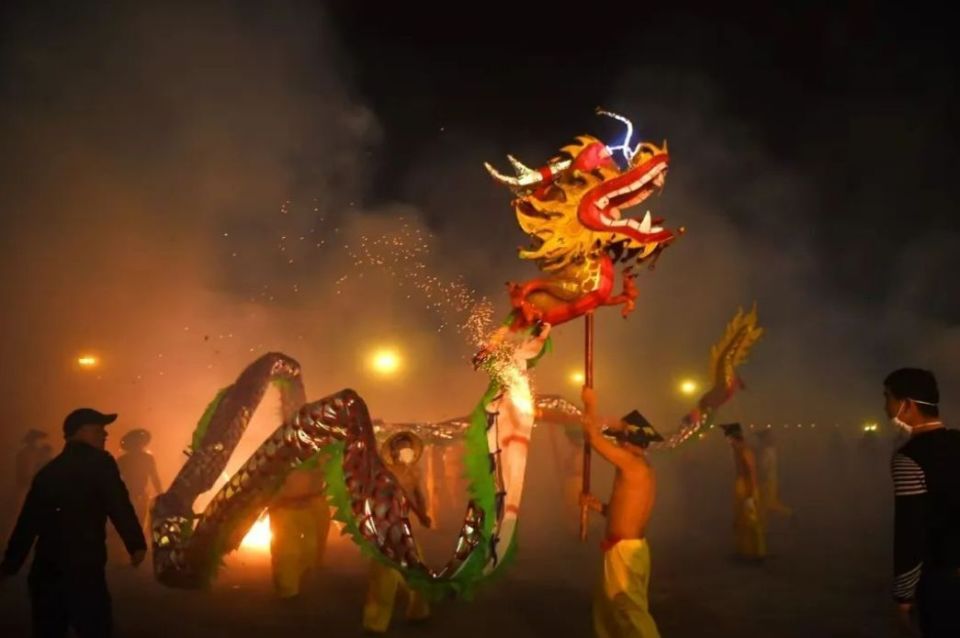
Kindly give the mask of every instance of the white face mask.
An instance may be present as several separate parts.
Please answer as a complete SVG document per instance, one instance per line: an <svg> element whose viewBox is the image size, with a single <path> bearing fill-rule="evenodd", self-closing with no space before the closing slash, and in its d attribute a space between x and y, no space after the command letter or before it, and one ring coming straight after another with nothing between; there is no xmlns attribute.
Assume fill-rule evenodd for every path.
<svg viewBox="0 0 960 638"><path fill-rule="evenodd" d="M901 401L896 415L890 419L891 424L908 434L913 432L913 427L908 424L899 418L899 416L904 406L904 402ZM942 425L942 421L935 420L917 425L928 426L935 426ZM938 404L934 403L912 399L916 403L931 406L935 406Z"/></svg>
<svg viewBox="0 0 960 638"><path fill-rule="evenodd" d="M415 456L414 450L410 448L404 448L399 451L398 455L399 461L405 464L409 464L412 463Z"/></svg>
<svg viewBox="0 0 960 638"><path fill-rule="evenodd" d="M899 418L902 411L904 404L901 400L897 413L890 419L890 423L894 426L900 430L908 433L912 431L911 426Z"/></svg>

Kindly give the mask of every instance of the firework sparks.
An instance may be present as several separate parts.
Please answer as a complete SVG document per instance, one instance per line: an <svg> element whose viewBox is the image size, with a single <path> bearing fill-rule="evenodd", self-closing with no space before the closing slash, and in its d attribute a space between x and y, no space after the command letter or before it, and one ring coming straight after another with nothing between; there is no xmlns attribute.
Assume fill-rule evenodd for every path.
<svg viewBox="0 0 960 638"><path fill-rule="evenodd" d="M453 322L458 332L466 334L473 344L478 345L483 343L492 321L493 310L492 303L485 298L478 298L476 291L472 289L460 278L448 280L431 273L427 263L431 250L431 236L405 222L398 232L372 237L363 234L355 246L346 245L346 250L358 272L358 277L362 277L365 269L379 269L385 271L398 282L398 286L412 288L425 300L424 308L436 313L440 318L438 333ZM337 286L347 279L345 275L337 281Z"/></svg>

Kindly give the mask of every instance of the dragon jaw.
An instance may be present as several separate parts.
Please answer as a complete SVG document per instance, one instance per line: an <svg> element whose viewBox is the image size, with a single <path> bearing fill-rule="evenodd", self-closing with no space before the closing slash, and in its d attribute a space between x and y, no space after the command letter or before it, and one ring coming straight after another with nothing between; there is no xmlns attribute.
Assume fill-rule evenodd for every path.
<svg viewBox="0 0 960 638"><path fill-rule="evenodd" d="M655 152L645 153L641 160L616 177L605 181L584 196L578 208L578 218L585 227L601 232L608 231L628 238L628 248L642 248L644 256L654 251L658 245L667 243L676 237L674 233L659 226L662 220L651 218L649 211L640 219L622 217L622 211L638 205L664 186L669 160L669 153L652 145L643 145Z"/></svg>

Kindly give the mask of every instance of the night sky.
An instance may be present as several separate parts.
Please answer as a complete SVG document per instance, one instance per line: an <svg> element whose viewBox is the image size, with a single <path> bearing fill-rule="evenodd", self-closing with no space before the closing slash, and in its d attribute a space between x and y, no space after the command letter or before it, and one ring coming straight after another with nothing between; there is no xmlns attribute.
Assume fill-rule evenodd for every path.
<svg viewBox="0 0 960 638"><path fill-rule="evenodd" d="M357 247L381 237L429 238L425 271L445 281L459 280L506 311L503 281L533 277L536 269L515 257L525 242L508 207L509 196L483 172L483 160L505 167L508 152L535 166L582 132L613 140L621 127L593 113L598 104L632 118L641 137L670 143L672 163L666 190L650 207L672 227L689 231L639 283L641 298L631 322L603 316L598 374L618 409L644 405L657 418L674 419L686 410L670 393L676 376L704 365L707 350L736 308L757 302L768 333L744 373L749 387L735 418L857 421L878 415L881 375L904 364L932 367L941 377L948 406L960 379L957 195L957 50L949 20L925 10L817 3L802 9L688 10L643 4L554 6L411 9L400 3L240 3L139 7L124 3L31 3L4 6L0 53L0 104L3 294L2 397L9 406L9 438L35 422L51 430L75 403L95 404L166 430L156 441L177 450L209 398L263 350L282 350L302 360L311 397L349 385L364 391L375 413L402 419L455 416L470 407L483 381L466 364L472 348L409 279L356 266ZM411 376L393 387L364 377L357 358L371 343L387 339L418 352ZM556 390L579 359L579 330L559 335L556 364L541 371L541 388ZM96 378L73 370L74 357L90 350L105 360ZM457 391L438 396L435 388L451 379Z"/></svg>
<svg viewBox="0 0 960 638"><path fill-rule="evenodd" d="M950 24L928 11L908 12L867 3L810 3L802 10L768 7L748 11L660 9L656 3L629 3L592 14L582 5L572 11L472 11L460 19L449 13L410 12L401 5L372 8L349 2L335 3L332 15L355 67L355 85L372 103L387 131L377 195L406 196L401 185L404 148L439 136L438 126L485 136L504 149L566 139L574 131L597 129L591 109L598 104L617 110L630 105L621 92L695 109L697 101L706 99L708 112L736 122L740 136L760 146L770 159L796 174L812 195L811 207L802 218L788 218L770 209L769 218L811 239L840 294L867 301L892 294L897 269L910 268L953 269L959 264L947 255L933 263L903 263L896 255L905 243L960 228L955 220L958 135L956 113L958 47ZM959 296L931 288L921 302L949 321L960 320ZM669 138L674 132L640 112L631 114L642 132ZM726 211L737 224L751 222L733 206ZM678 163L695 149L676 150ZM644 74L657 79L643 83Z"/></svg>

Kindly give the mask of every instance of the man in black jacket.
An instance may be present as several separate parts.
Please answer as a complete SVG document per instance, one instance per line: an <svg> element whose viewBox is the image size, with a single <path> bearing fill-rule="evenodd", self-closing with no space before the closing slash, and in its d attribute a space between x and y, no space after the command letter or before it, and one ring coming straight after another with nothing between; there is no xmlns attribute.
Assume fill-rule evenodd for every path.
<svg viewBox="0 0 960 638"><path fill-rule="evenodd" d="M106 518L110 519L123 540L134 567L144 560L146 549L143 533L113 457L103 449L107 435L105 426L117 419L115 414L105 414L83 407L66 416L63 428L66 444L62 452L42 469L33 480L0 566L0 579L8 578L21 569L36 539L36 549L28 580L31 599L34 636L66 636L69 626L81 637L108 637L112 631L111 603L105 577L106 549L105 536Z"/></svg>
<svg viewBox="0 0 960 638"><path fill-rule="evenodd" d="M960 634L960 432L945 428L939 417L939 392L934 375L926 370L907 368L892 372L884 382L885 408L893 423L910 435L893 457L892 468L895 496L894 557L894 597L905 616L916 610L922 634L927 638L957 638Z"/></svg>

